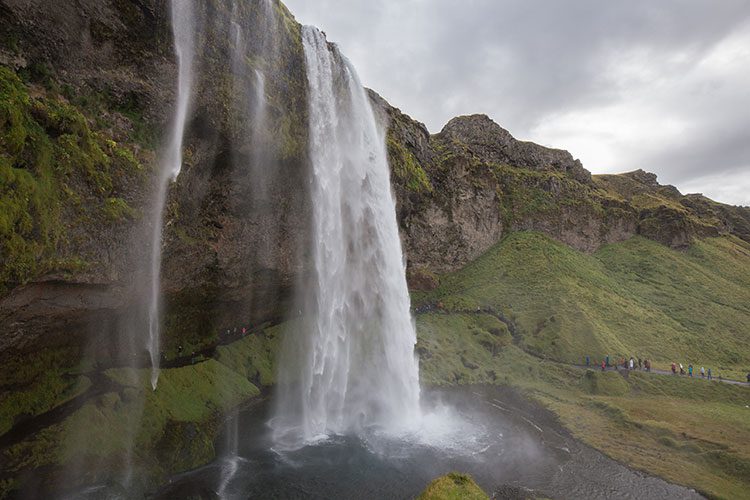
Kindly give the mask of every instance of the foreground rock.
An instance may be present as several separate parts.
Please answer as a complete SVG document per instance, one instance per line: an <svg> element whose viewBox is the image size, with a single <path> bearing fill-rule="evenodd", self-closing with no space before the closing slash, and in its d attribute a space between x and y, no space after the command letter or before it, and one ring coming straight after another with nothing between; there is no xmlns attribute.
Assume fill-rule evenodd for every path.
<svg viewBox="0 0 750 500"><path fill-rule="evenodd" d="M451 500L455 499L478 500L485 500L490 498L474 481L469 475L453 472L434 480L417 499L420 500Z"/></svg>

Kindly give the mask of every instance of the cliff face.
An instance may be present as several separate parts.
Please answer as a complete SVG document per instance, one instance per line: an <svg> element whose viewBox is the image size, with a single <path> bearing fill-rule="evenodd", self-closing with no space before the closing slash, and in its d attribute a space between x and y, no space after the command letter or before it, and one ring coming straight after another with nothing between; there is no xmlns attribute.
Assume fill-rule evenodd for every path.
<svg viewBox="0 0 750 500"><path fill-rule="evenodd" d="M483 114L453 119L439 134L430 136L424 127L381 100L375 99L390 123L389 141L401 146L402 154L392 156L395 183L399 201L399 213L413 286L428 286L430 274L456 270L477 257L512 230L539 230L577 249L589 252L606 243L627 239L637 232L637 212L625 202L606 196L598 190L592 176L568 153L517 140ZM408 164L412 177L423 179L423 184L416 185L399 173L402 164Z"/></svg>
<svg viewBox="0 0 750 500"><path fill-rule="evenodd" d="M133 260L141 258L130 242L139 239L141 217L148 209L150 179L155 163L154 144L169 112L174 66L170 61L169 27L162 2L83 1L50 6L48 2L16 0L0 2L0 74L2 93L0 116L0 195L3 205L0 238L0 359L10 351L27 351L60 344L78 344L91 324L127 307Z"/></svg>
<svg viewBox="0 0 750 500"><path fill-rule="evenodd" d="M434 275L456 270L475 259L510 232L526 230L539 231L580 251L591 253L606 244L626 240L637 234L677 249L688 248L695 238L731 234L748 241L749 209L719 204L700 195L682 195L675 187L659 185L654 174L638 171L620 175L593 176L567 152L517 140L485 115L455 117L438 134L430 135L424 126L405 115L372 92L372 100L389 126L388 140L400 221L412 287L429 288L436 284Z"/></svg>
<svg viewBox="0 0 750 500"><path fill-rule="evenodd" d="M0 358L45 347L74 346L80 350L94 338L94 352L103 365L114 363L120 334L115 324L139 314L147 283L148 245L159 156L169 130L177 77L167 1L116 0L65 5L51 13L46 3L33 0L0 1L0 64L7 68L2 76L21 91L16 110L38 134L24 141L30 151L38 141L50 142L55 153L47 172L22 163L25 153L4 140L0 154L10 162L0 181L2 194L14 192L16 172L24 169L42 186L31 194L46 206L20 205L0 244L4 259L0 288ZM299 26L279 2L248 2L237 5L227 1L200 5L195 11L196 67L190 116L185 133L184 170L170 189L165 221L162 276L165 295L166 352L173 355L178 345L200 349L221 327L278 318L289 300L293 281L304 266L304 242L308 227L306 151L306 82ZM37 117L53 104L64 108L81 125L75 130L58 130ZM75 143L94 142L95 147L65 151L59 137ZM70 157L76 169L60 173L59 163ZM24 231L22 217L41 219ZM86 186L82 165L96 178ZM10 114L0 120L5 132Z"/></svg>
<svg viewBox="0 0 750 500"><path fill-rule="evenodd" d="M310 208L307 196L309 181L307 162L307 85L300 27L283 5L272 2L246 2L233 9L233 2L226 1L204 6L196 12L198 47L192 111L185 135L185 166L170 192L165 225L163 263L163 287L165 294L166 353L175 355L178 345L198 347L212 341L217 331L242 324L251 325L279 319L288 309L295 281L305 267Z"/></svg>
<svg viewBox="0 0 750 500"><path fill-rule="evenodd" d="M79 144L95 143L83 152L94 160L76 157L64 175L52 169L50 189L37 191L38 199L55 198L45 230L39 223L23 230L22 214L38 219L39 206L22 205L3 237L18 244L3 246L6 268L0 300L0 355L38 349L43 335L47 344L83 345L91 336L91 325L132 313L138 302L151 211L150 196L162 137L170 123L176 74L166 0L82 1L53 10L39 0L1 0L0 61L31 102L21 110L44 141L58 153L49 164L57 166L80 150L66 150L60 139L72 135ZM247 2L236 8L228 0L201 4L196 13L197 69L189 122L185 135L185 168L171 188L166 213L162 270L165 299L165 356L175 356L178 345L200 348L211 343L218 331L243 323L257 324L280 317L289 308L295 281L306 270L309 224L306 81L299 25L280 2ZM718 204L699 196L684 196L645 173L593 177L568 153L517 140L484 115L455 118L436 136L371 92L375 109L388 128L387 141L402 237L413 288L433 288L439 274L462 268L512 231L537 230L584 252L639 234L676 248L686 248L695 237L728 233L750 239L749 210ZM44 122L56 102L76 116L80 126L72 131ZM3 141L2 157L10 161L7 171L17 175L24 152ZM117 342L102 341L96 348L104 358L111 357ZM13 191L14 181L3 179L3 193ZM26 167L38 181L44 174ZM31 253L33 262L22 262Z"/></svg>

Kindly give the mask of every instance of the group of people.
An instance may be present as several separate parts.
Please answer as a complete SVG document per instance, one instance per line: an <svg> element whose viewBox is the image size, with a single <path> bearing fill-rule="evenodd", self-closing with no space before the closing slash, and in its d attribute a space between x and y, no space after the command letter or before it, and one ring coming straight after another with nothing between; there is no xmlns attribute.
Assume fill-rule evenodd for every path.
<svg viewBox="0 0 750 500"><path fill-rule="evenodd" d="M685 369L682 363L678 364L672 361L671 366L671 370L673 375L677 374L679 368L679 375L685 375L686 373ZM706 375L709 381L713 379L711 367L706 370L703 366L699 370L701 378L706 378ZM694 369L692 364L689 364L687 370L687 375L692 378Z"/></svg>
<svg viewBox="0 0 750 500"><path fill-rule="evenodd" d="M651 371L651 361L647 359L635 358L631 356L629 359L624 358L620 358L619 362L615 364L611 364L609 354L600 362L596 360L594 362L594 366L600 366L602 371L604 371L609 367L621 367L630 370L640 370ZM589 356L586 356L586 365L587 367L591 366L591 360Z"/></svg>
<svg viewBox="0 0 750 500"><path fill-rule="evenodd" d="M219 339L229 340L234 338L243 337L247 335L248 333L252 333L252 331L246 327L235 327L232 329L221 330L219 333Z"/></svg>
<svg viewBox="0 0 750 500"><path fill-rule="evenodd" d="M644 370L650 372L652 367L651 361L647 359L643 360L632 356L628 359L623 357L619 359L616 363L610 361L610 356L608 355L600 362L595 359L593 366L599 366L603 372L610 367L619 367L629 370ZM689 377L693 377L694 369L693 365L689 364L686 370L682 363L671 362L671 370L672 374L688 375ZM706 369L701 366L699 371L701 378L706 378L711 381L713 377L711 368ZM592 365L590 356L586 356L585 360L587 368ZM747 378L748 383L750 383L750 373L748 373Z"/></svg>

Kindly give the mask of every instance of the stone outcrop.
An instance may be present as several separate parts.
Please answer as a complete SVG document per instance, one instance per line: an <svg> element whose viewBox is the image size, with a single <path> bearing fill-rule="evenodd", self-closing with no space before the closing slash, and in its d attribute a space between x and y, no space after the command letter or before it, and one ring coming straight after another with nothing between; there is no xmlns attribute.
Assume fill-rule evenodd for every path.
<svg viewBox="0 0 750 500"><path fill-rule="evenodd" d="M411 285L423 287L425 273L442 273L456 270L483 253L510 231L523 230L541 231L582 251L591 252L603 244L627 239L637 232L637 214L627 203L605 197L599 193L591 176L568 152L519 141L484 115L454 118L439 134L430 136L424 127L374 95L373 102L389 123L389 145L394 141L404 148L399 154L390 154L405 252L408 258ZM397 173L404 170L419 171L420 175L411 174L411 178L424 178L424 183L413 185ZM410 163L408 169L399 168L400 163Z"/></svg>
<svg viewBox="0 0 750 500"><path fill-rule="evenodd" d="M533 143L516 140L512 135L485 115L472 115L454 118L445 126L438 136L439 140L446 144L460 144L463 150L487 163L509 165L536 171L560 172L584 184L591 184L591 174L583 168L579 160L575 160L568 151L547 148Z"/></svg>

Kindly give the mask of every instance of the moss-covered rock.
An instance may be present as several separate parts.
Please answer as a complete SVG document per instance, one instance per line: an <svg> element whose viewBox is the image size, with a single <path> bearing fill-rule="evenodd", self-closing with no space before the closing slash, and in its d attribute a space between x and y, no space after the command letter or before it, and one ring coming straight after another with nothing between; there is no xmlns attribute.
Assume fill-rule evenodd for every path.
<svg viewBox="0 0 750 500"><path fill-rule="evenodd" d="M490 498L474 481L469 475L453 472L432 481L427 488L416 498L419 500L486 500Z"/></svg>
<svg viewBox="0 0 750 500"><path fill-rule="evenodd" d="M96 384L106 383L109 389L85 401L68 416L58 421L52 420L39 431L2 450L2 475L13 478L3 487L22 495L30 488L37 492L59 491L61 477L65 477L65 488L72 490L88 484L101 483L126 486L123 482L123 471L131 470L134 482L127 486L132 491L146 491L163 481L167 476L203 465L215 457L215 443L225 418L232 410L260 395L260 390L252 381L265 384L273 383L273 364L275 345L275 329L270 329L268 335L256 333L219 349L215 359L196 360L195 364L162 370L157 391L151 389L149 371L126 368L111 369L97 376ZM50 393L49 389L36 386L26 392L30 395Z"/></svg>

